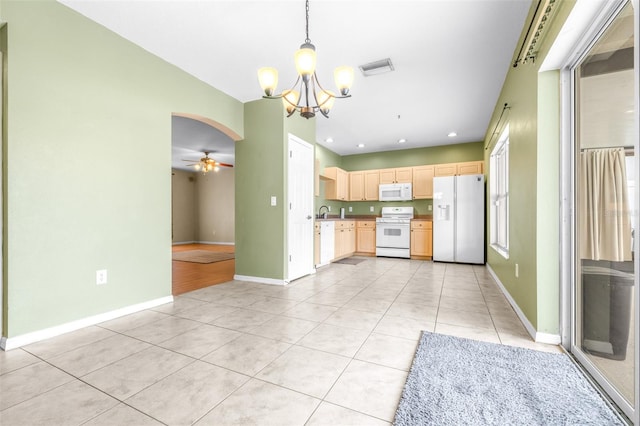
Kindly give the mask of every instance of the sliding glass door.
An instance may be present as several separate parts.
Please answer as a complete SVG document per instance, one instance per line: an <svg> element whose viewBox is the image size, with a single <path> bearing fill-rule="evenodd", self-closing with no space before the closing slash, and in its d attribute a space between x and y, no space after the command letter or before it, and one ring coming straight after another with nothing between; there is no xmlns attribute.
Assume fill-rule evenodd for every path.
<svg viewBox="0 0 640 426"><path fill-rule="evenodd" d="M574 93L574 212L573 251L574 273L572 297L573 301L573 334L571 351L630 418L635 418L637 383L636 359L638 348L637 335L635 327L638 273L635 267L638 230L638 202L636 194L638 143L636 101L637 90L634 67L634 10L630 0L621 4L572 70Z"/></svg>

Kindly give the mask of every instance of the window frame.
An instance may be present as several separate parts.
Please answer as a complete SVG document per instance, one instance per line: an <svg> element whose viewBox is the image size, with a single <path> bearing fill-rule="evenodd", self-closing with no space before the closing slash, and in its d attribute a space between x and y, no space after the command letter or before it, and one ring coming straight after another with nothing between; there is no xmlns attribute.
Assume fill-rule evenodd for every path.
<svg viewBox="0 0 640 426"><path fill-rule="evenodd" d="M490 247L506 259L509 259L509 125L507 124L501 134L490 155Z"/></svg>

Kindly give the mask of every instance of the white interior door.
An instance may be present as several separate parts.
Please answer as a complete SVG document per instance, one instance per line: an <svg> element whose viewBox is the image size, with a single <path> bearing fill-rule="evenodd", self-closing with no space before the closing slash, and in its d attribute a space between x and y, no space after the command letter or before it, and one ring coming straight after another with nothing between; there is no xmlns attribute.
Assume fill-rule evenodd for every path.
<svg viewBox="0 0 640 426"><path fill-rule="evenodd" d="M287 281L291 281L313 272L314 245L313 240L314 227L313 210L314 183L313 179L314 161L314 150L312 145L292 135L289 135L288 144L288 212L287 220L288 224L288 268Z"/></svg>

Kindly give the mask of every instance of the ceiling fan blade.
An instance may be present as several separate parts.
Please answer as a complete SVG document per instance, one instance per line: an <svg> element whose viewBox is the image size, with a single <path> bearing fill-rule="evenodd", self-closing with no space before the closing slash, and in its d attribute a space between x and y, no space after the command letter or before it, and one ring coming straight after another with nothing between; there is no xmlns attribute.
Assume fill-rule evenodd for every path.
<svg viewBox="0 0 640 426"><path fill-rule="evenodd" d="M216 163L217 166L228 167L235 167L231 164L223 163Z"/></svg>

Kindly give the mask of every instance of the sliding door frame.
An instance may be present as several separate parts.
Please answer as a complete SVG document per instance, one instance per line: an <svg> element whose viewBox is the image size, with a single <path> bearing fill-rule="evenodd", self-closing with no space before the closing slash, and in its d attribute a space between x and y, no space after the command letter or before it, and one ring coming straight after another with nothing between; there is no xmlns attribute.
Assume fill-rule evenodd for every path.
<svg viewBox="0 0 640 426"><path fill-rule="evenodd" d="M639 413L640 399L638 372L640 372L639 352L640 306L639 275L640 271L639 238L634 238L634 289L634 311L635 400L632 407L587 357L576 342L577 333L576 312L576 281L578 277L575 260L576 240L576 195L575 191L576 179L575 175L577 158L576 131L578 125L575 105L577 101L575 74L576 68L626 4L627 0L616 0L612 2L603 2L602 9L583 34L565 62L565 66L560 70L561 92L561 145L560 149L561 163L560 179L561 203L561 291L561 321L560 328L563 347L571 352L608 395L636 425L640 425ZM636 128L640 136L640 121L638 112L640 99L638 92L639 82L639 21L638 0L631 0L634 10L634 63ZM634 145L636 167L635 186L635 199L636 207L633 214L639 214L637 206L640 199L640 146L636 137Z"/></svg>

